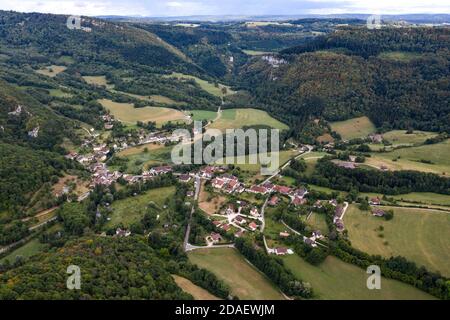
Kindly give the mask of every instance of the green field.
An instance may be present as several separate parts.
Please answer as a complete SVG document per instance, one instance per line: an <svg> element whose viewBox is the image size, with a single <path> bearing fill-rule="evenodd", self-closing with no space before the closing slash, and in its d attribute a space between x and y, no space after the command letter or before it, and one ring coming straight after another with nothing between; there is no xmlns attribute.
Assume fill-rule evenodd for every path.
<svg viewBox="0 0 450 320"><path fill-rule="evenodd" d="M138 121L147 122L151 121L155 121L159 126L170 121L186 121L186 115L182 112L178 110L169 108L157 107L152 107L134 108L134 104L130 103L122 103L114 102L110 100L106 99L102 99L98 101L102 106L110 111L117 119L126 124L130 124L134 125Z"/></svg>
<svg viewBox="0 0 450 320"><path fill-rule="evenodd" d="M320 266L313 266L305 261L297 255L292 255L284 258L283 259L287 268L291 270L294 275L311 284L314 291L318 296L319 299L332 300L414 300L435 299L434 297L411 286L391 279L382 278L381 283L381 290L369 290L366 285L367 277L365 270L344 262L330 255Z"/></svg>
<svg viewBox="0 0 450 320"><path fill-rule="evenodd" d="M449 213L423 209L388 207L383 208L394 210L394 218L388 222L381 218L374 217L368 212L361 212L355 205L351 205L346 214L344 220L352 245L356 248L371 254L379 254L387 257L399 255L403 256L410 260L415 262L420 266L424 265L429 269L433 271L440 271L443 275L450 276L450 240L448 236L450 233L450 217ZM381 225L384 229L383 232L378 229Z"/></svg>
<svg viewBox="0 0 450 320"><path fill-rule="evenodd" d="M144 145L141 152L139 147L133 148L129 151L127 150L122 152L119 156L128 159L126 172L130 173L134 173L142 169L146 169L150 166L169 164L171 163L171 155L172 147L168 147L153 145L155 147L152 148L148 145L148 152L144 152L145 147ZM119 168L112 167L111 170L115 170Z"/></svg>
<svg viewBox="0 0 450 320"><path fill-rule="evenodd" d="M238 296L240 299L255 300L281 300L285 298L279 291L264 275L246 261L242 255L237 250L230 248L218 248L216 249L207 249L191 251L188 255L191 262L214 273L220 279L229 285L233 294Z"/></svg>
<svg viewBox="0 0 450 320"><path fill-rule="evenodd" d="M440 143L399 149L389 152L382 153L372 152L370 158L366 158L366 163L379 168L384 165L391 170L412 170L435 173L441 175L450 175L450 139ZM431 164L421 162L423 161L431 161Z"/></svg>
<svg viewBox="0 0 450 320"><path fill-rule="evenodd" d="M271 52L264 51L248 50L243 50L244 53L250 56L259 56L269 54L271 54Z"/></svg>
<svg viewBox="0 0 450 320"><path fill-rule="evenodd" d="M241 128L245 126L250 126L263 125L282 130L288 129L288 126L284 124L270 116L267 112L260 110L254 109L248 108L250 109L231 109L223 110L221 118L212 124L210 128L222 130L231 129L237 129Z"/></svg>
<svg viewBox="0 0 450 320"><path fill-rule="evenodd" d="M215 84L191 75L188 75L180 73L172 73L169 77L173 78L182 79L195 80L196 83L205 91L213 95L220 97L225 97L223 96L234 94L235 92L231 90L230 86L226 86L218 83L217 87ZM224 89L222 88L226 88L226 93L224 94L222 90Z"/></svg>
<svg viewBox="0 0 450 320"><path fill-rule="evenodd" d="M197 121L205 120L210 121L214 120L217 116L217 112L212 111L198 110L189 110L188 113L192 114L192 120Z"/></svg>
<svg viewBox="0 0 450 320"><path fill-rule="evenodd" d="M249 157L247 154L246 156L230 157L225 158L220 160L223 162L218 161L217 164L233 164L241 168L241 170L246 171L253 173L258 173L261 169L261 165L259 161L255 164L250 164ZM298 152L294 150L285 150L274 154L278 156L279 166L281 166L295 156ZM267 156L269 157L272 155L270 154Z"/></svg>
<svg viewBox="0 0 450 320"><path fill-rule="evenodd" d="M68 98L72 97L72 95L63 91L60 89L50 89L49 92L51 96L61 98Z"/></svg>
<svg viewBox="0 0 450 320"><path fill-rule="evenodd" d="M110 216L111 220L107 223L106 227L110 227L115 226L121 223L126 227L128 227L133 223L139 221L143 216L149 203L153 202L162 208L166 200L174 195L175 191L175 187L166 187L164 188L152 189L141 195L121 200L115 201L112 206L113 211ZM165 213L161 208L162 214Z"/></svg>
<svg viewBox="0 0 450 320"><path fill-rule="evenodd" d="M376 130L376 128L369 118L364 116L362 117L351 119L344 121L335 122L331 123L332 130L340 134L343 139L348 140L356 138L362 138L367 137L370 133L374 133Z"/></svg>
<svg viewBox="0 0 450 320"><path fill-rule="evenodd" d="M382 59L386 59L391 60L403 62L409 62L415 59L421 58L421 54L412 52L398 51L387 51L379 54L378 57Z"/></svg>
<svg viewBox="0 0 450 320"><path fill-rule="evenodd" d="M17 256L22 256L20 257L26 258L30 257L44 250L47 246L46 244L42 244L38 239L33 239L22 246L13 251L9 254L0 260L0 263L5 262L3 261L9 260L10 262L14 262Z"/></svg>
<svg viewBox="0 0 450 320"><path fill-rule="evenodd" d="M391 142L394 147L401 146L410 146L422 144L428 139L435 137L439 134L435 133L422 131L415 131L409 135L405 130L393 130L395 131L390 131L383 134L383 138L388 141Z"/></svg>
<svg viewBox="0 0 450 320"><path fill-rule="evenodd" d="M304 221L314 230L319 230L324 234L328 234L329 230L326 222L326 218L324 214L320 214L315 212L313 212L310 216L308 220Z"/></svg>

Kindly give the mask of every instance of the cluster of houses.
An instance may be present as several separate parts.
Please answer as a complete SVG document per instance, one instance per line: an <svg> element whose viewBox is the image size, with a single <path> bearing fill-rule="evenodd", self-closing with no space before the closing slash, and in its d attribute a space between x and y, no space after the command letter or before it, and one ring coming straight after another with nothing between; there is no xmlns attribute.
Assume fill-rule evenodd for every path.
<svg viewBox="0 0 450 320"><path fill-rule="evenodd" d="M284 64L285 64L288 62L284 59L278 58L274 56L270 55L266 55L262 57L262 61L263 60L270 64L272 67L277 68L281 65Z"/></svg>
<svg viewBox="0 0 450 320"><path fill-rule="evenodd" d="M291 203L296 206L302 205L306 203L305 195L309 192L305 188L301 188L295 189L287 186L275 185L269 182L267 182L261 185L255 185L245 190L248 192L255 194L259 194L264 195L272 193L278 193L287 196L291 198ZM275 206L279 202L279 198L275 196L269 200L269 205Z"/></svg>
<svg viewBox="0 0 450 320"><path fill-rule="evenodd" d="M334 199L332 200L330 200L329 203L333 205L335 208L334 216L333 218L333 222L336 227L336 229L339 233L340 232L344 231L345 227L343 219L344 212L344 208L342 205L338 204L336 200Z"/></svg>
<svg viewBox="0 0 450 320"><path fill-rule="evenodd" d="M222 175L217 177L212 180L211 185L216 189L224 192L229 194L234 193L240 193L244 192L245 189L243 185L239 182L238 178L232 175L228 174L224 174Z"/></svg>
<svg viewBox="0 0 450 320"><path fill-rule="evenodd" d="M312 236L310 237L303 237L303 239L304 243L314 248L315 247L317 247L317 240L325 239L320 230L317 230L312 232Z"/></svg>

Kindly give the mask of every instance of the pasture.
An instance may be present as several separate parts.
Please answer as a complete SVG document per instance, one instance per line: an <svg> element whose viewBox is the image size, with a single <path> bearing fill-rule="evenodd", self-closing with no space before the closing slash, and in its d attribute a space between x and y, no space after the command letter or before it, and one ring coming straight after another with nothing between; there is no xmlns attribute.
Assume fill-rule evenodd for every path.
<svg viewBox="0 0 450 320"><path fill-rule="evenodd" d="M207 120L205 121L210 121L214 120L217 116L217 112L213 111L199 110L188 110L190 111L186 111L190 114L192 114L192 120L196 121Z"/></svg>
<svg viewBox="0 0 450 320"><path fill-rule="evenodd" d="M153 121L159 126L170 121L186 121L186 115L179 110L161 107L152 107L134 108L134 105L130 103L122 103L114 102L110 100L106 99L97 100L102 106L108 110L120 121L126 124L134 125L138 121L146 122Z"/></svg>
<svg viewBox="0 0 450 320"><path fill-rule="evenodd" d="M217 277L225 282L231 289L233 294L238 296L240 299L255 300L284 300L284 297L275 285L271 283L269 279L250 264L245 259L238 251L232 248L217 248L215 249L206 249L196 250L188 253L189 260L193 263L214 273Z"/></svg>
<svg viewBox="0 0 450 320"><path fill-rule="evenodd" d="M450 266L448 262L450 259L450 240L448 236L450 233L450 213L424 209L389 207L381 207L387 210L392 209L394 212L394 218L388 222L382 218L375 217L369 212L361 212L355 205L351 205L346 214L344 219L351 243L354 247L370 254L378 254L387 257L401 255L414 262L419 266L423 266L432 271L440 271L443 275L450 276Z"/></svg>
<svg viewBox="0 0 450 320"><path fill-rule="evenodd" d="M450 175L450 139L440 143L428 145L423 145L415 147L403 148L388 152L378 153L373 151L370 158L366 158L366 164L379 168L383 165L392 170L413 170L434 173L447 176Z"/></svg>
<svg viewBox="0 0 450 320"><path fill-rule="evenodd" d="M231 109L223 110L221 118L212 124L210 128L222 130L223 131L227 129L237 129L241 128L245 126L254 126L261 125L268 126L272 128L283 130L288 129L288 126L272 117L266 112L261 110L248 108L249 109Z"/></svg>
<svg viewBox="0 0 450 320"><path fill-rule="evenodd" d="M309 282L318 298L326 300L430 300L436 298L411 286L398 281L385 278L381 279L381 290L369 290L366 285L367 277L366 271L355 266L344 262L333 256L328 256L324 262L318 266L314 266L305 261L297 255L291 255L283 258L286 267L296 276L304 281Z"/></svg>
<svg viewBox="0 0 450 320"><path fill-rule="evenodd" d="M129 150L123 151L122 156L128 160L127 164L127 168L126 172L131 173L137 172L142 169L146 169L150 166L167 164L171 164L171 155L172 147L168 147L156 145L152 150L148 146L149 151L145 153L145 145L140 153L138 147ZM125 157L123 154L127 154Z"/></svg>
<svg viewBox="0 0 450 320"><path fill-rule="evenodd" d="M183 277L181 277L177 275L172 275L173 278L175 282L183 291L192 295L195 300L220 300L220 299L210 293L206 290L196 285L189 280Z"/></svg>
<svg viewBox="0 0 450 320"><path fill-rule="evenodd" d="M163 210L162 208L166 200L175 194L175 187L163 187L165 188L152 189L141 195L120 200L114 202L111 207L113 211L110 216L110 221L106 224L106 228L115 226L121 223L125 227L129 227L133 223L138 222L142 218L146 211L147 207L150 202L153 202Z"/></svg>
<svg viewBox="0 0 450 320"><path fill-rule="evenodd" d="M411 146L423 144L427 139L432 138L437 136L437 133L428 132L422 131L415 131L409 135L405 130L393 130L383 134L383 138L391 143L394 147L403 146Z"/></svg>
<svg viewBox="0 0 450 320"><path fill-rule="evenodd" d="M349 140L356 138L363 138L376 131L376 127L373 124L368 117L364 116L364 117L355 118L343 121L335 122L330 123L332 130L340 134L342 139Z"/></svg>
<svg viewBox="0 0 450 320"><path fill-rule="evenodd" d="M169 77L178 79L183 80L194 80L200 87L200 88L209 93L212 95L219 97L223 97L227 95L230 95L236 93L228 86L226 86L221 84L217 84L217 85L213 83L199 78L195 76L183 74L181 73L172 73Z"/></svg>

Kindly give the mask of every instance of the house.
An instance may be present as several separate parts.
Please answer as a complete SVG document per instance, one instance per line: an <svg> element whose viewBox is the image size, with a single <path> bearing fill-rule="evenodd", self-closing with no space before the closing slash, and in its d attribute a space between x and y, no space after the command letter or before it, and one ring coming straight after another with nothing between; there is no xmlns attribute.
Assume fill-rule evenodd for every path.
<svg viewBox="0 0 450 320"><path fill-rule="evenodd" d="M155 167L150 169L149 173L154 176L155 176L172 172L172 167L168 166L161 166L159 167Z"/></svg>
<svg viewBox="0 0 450 320"><path fill-rule="evenodd" d="M345 227L344 228L344 224L343 220L339 219L336 219L334 223L336 227L337 231L341 232L343 231Z"/></svg>
<svg viewBox="0 0 450 320"><path fill-rule="evenodd" d="M372 211L373 216L380 217L384 217L385 213L386 212L378 208L374 208Z"/></svg>
<svg viewBox="0 0 450 320"><path fill-rule="evenodd" d="M380 169L383 171L389 171L389 168L385 165L381 165Z"/></svg>
<svg viewBox="0 0 450 320"><path fill-rule="evenodd" d="M78 153L74 152L71 152L65 156L65 158L70 160L74 160L78 157Z"/></svg>
<svg viewBox="0 0 450 320"><path fill-rule="evenodd" d="M279 235L280 237L285 238L289 237L290 235L288 232L284 231L285 232L280 232Z"/></svg>
<svg viewBox="0 0 450 320"><path fill-rule="evenodd" d="M322 204L320 200L317 200L313 206L315 208L320 208L318 209L322 208Z"/></svg>
<svg viewBox="0 0 450 320"><path fill-rule="evenodd" d="M273 191L286 195L289 195L287 194L291 193L292 189L289 187L276 185L276 186L273 187Z"/></svg>
<svg viewBox="0 0 450 320"><path fill-rule="evenodd" d="M275 187L273 186L275 185L269 182L265 182L267 183L262 184L262 187L266 188L270 193L273 189Z"/></svg>
<svg viewBox="0 0 450 320"><path fill-rule="evenodd" d="M210 236L210 239L211 237L213 243L217 243L220 242L221 238L222 239L220 234L212 232Z"/></svg>
<svg viewBox="0 0 450 320"><path fill-rule="evenodd" d="M331 199L333 200L329 200L329 203L334 206L336 207L338 204L337 200L335 199Z"/></svg>
<svg viewBox="0 0 450 320"><path fill-rule="evenodd" d="M253 207L250 211L250 215L251 215L255 217L259 217L260 215L258 209L255 207Z"/></svg>
<svg viewBox="0 0 450 320"><path fill-rule="evenodd" d="M221 224L221 222L216 220L211 223L217 227L219 227Z"/></svg>
<svg viewBox="0 0 450 320"><path fill-rule="evenodd" d="M215 172L222 171L221 168L213 166L206 166L205 168L201 169L199 173L201 177L208 180L212 178Z"/></svg>
<svg viewBox="0 0 450 320"><path fill-rule="evenodd" d="M305 196L308 192L305 188L299 188L301 189L296 189L293 193L294 196L300 198L304 198Z"/></svg>
<svg viewBox="0 0 450 320"><path fill-rule="evenodd" d="M195 194L194 191L189 191L186 193L187 197L194 197Z"/></svg>
<svg viewBox="0 0 450 320"><path fill-rule="evenodd" d="M372 205L380 205L381 203L381 199L378 197L374 198L372 198L369 200L369 204Z"/></svg>
<svg viewBox="0 0 450 320"><path fill-rule="evenodd" d="M237 224L241 225L246 223L246 221L242 216L238 215L234 220Z"/></svg>
<svg viewBox="0 0 450 320"><path fill-rule="evenodd" d="M279 203L280 199L276 196L274 196L269 200L268 204L271 206L275 206Z"/></svg>
<svg viewBox="0 0 450 320"><path fill-rule="evenodd" d="M346 161L336 161L333 163L339 167L347 169L356 169L356 167L355 163Z"/></svg>
<svg viewBox="0 0 450 320"><path fill-rule="evenodd" d="M231 227L229 224L224 224L223 226L222 224L222 229L227 232L228 231L232 228Z"/></svg>
<svg viewBox="0 0 450 320"><path fill-rule="evenodd" d="M265 195L264 194L268 193L268 191L265 187L259 186L253 185L255 186L253 186L249 189L247 189L248 192L256 194L261 194Z"/></svg>
<svg viewBox="0 0 450 320"><path fill-rule="evenodd" d="M288 254L288 250L287 248L279 247L281 248L276 248L275 250L275 254L281 256L279 255L284 255Z"/></svg>
<svg viewBox="0 0 450 320"><path fill-rule="evenodd" d="M312 232L313 238L318 239L323 239L324 237L321 232L320 230L317 230Z"/></svg>
<svg viewBox="0 0 450 320"><path fill-rule="evenodd" d="M372 142L373 143L375 143L379 144L383 142L383 136L380 134L371 134L370 133L369 138Z"/></svg>
<svg viewBox="0 0 450 320"><path fill-rule="evenodd" d="M238 231L233 235L237 238L239 238L244 234L244 230L240 230Z"/></svg>
<svg viewBox="0 0 450 320"><path fill-rule="evenodd" d="M106 129L104 130L109 130L113 129L114 125L115 124L109 123L105 123L104 128Z"/></svg>
<svg viewBox="0 0 450 320"><path fill-rule="evenodd" d="M211 185L216 189L222 189L225 185L226 184L225 180L218 178L214 178L212 181Z"/></svg>
<svg viewBox="0 0 450 320"><path fill-rule="evenodd" d="M127 230L119 228L116 231L116 236L121 237L127 237L131 235L131 232Z"/></svg>
<svg viewBox="0 0 450 320"><path fill-rule="evenodd" d="M304 243L312 247L316 247L317 245L314 239L310 238L304 237L304 240L303 238Z"/></svg>
<svg viewBox="0 0 450 320"><path fill-rule="evenodd" d="M179 181L184 183L188 183L191 179L191 176L187 174L183 174L179 176Z"/></svg>
<svg viewBox="0 0 450 320"><path fill-rule="evenodd" d="M356 158L358 157L351 155L350 154L349 159L351 162L356 162Z"/></svg>
<svg viewBox="0 0 450 320"><path fill-rule="evenodd" d="M341 218L344 211L344 209L341 205L337 205L339 206L336 206L334 215L336 220L336 218L340 218L339 219Z"/></svg>
<svg viewBox="0 0 450 320"><path fill-rule="evenodd" d="M249 227L251 231L256 231L258 227L258 226L255 222L251 222L248 226Z"/></svg>
<svg viewBox="0 0 450 320"><path fill-rule="evenodd" d="M293 201L292 199L292 204L295 206L297 206L305 204L307 201L306 199L297 197L294 197Z"/></svg>

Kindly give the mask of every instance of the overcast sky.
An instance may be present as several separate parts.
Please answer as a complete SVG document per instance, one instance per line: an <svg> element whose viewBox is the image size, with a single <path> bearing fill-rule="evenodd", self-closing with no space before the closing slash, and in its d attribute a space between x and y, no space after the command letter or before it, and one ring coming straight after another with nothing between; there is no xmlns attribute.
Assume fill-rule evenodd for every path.
<svg viewBox="0 0 450 320"><path fill-rule="evenodd" d="M124 15L147 16L179 16L202 15L273 15L314 14L363 13L403 14L408 13L450 13L450 0L0 0L0 10L12 10L24 12L37 12L84 15Z"/></svg>

